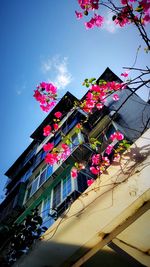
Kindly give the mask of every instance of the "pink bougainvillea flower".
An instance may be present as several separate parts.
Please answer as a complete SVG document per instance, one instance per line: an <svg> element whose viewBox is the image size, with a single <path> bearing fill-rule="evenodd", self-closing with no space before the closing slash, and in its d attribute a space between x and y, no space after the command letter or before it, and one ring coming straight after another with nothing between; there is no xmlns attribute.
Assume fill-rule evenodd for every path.
<svg viewBox="0 0 150 267"><path fill-rule="evenodd" d="M113 99L114 101L118 101L119 99L119 98L118 94L114 94L113 97Z"/></svg>
<svg viewBox="0 0 150 267"><path fill-rule="evenodd" d="M126 3L127 5L127 0L121 0L121 4L125 5Z"/></svg>
<svg viewBox="0 0 150 267"><path fill-rule="evenodd" d="M83 16L82 12L75 11L76 17L77 19L81 19Z"/></svg>
<svg viewBox="0 0 150 267"><path fill-rule="evenodd" d="M68 145L64 143L60 146L65 150L66 150L70 149Z"/></svg>
<svg viewBox="0 0 150 267"><path fill-rule="evenodd" d="M128 18L127 17L129 11L127 12L124 10L121 11L121 12L115 20L114 19L115 24L120 25L118 26L123 27L130 22Z"/></svg>
<svg viewBox="0 0 150 267"><path fill-rule="evenodd" d="M104 167L105 166L109 166L110 164L110 159L109 161L108 157L102 157Z"/></svg>
<svg viewBox="0 0 150 267"><path fill-rule="evenodd" d="M86 99L90 99L89 100L93 99L93 94L90 92L88 92L86 96Z"/></svg>
<svg viewBox="0 0 150 267"><path fill-rule="evenodd" d="M87 185L89 186L93 184L95 180L94 179L90 179L88 180L87 181Z"/></svg>
<svg viewBox="0 0 150 267"><path fill-rule="evenodd" d="M39 87L42 87L40 88L45 89L47 87L47 83L45 82L41 82Z"/></svg>
<svg viewBox="0 0 150 267"><path fill-rule="evenodd" d="M56 153L48 153L45 158L45 162L51 165L53 165L58 162L59 158L58 159L58 154Z"/></svg>
<svg viewBox="0 0 150 267"><path fill-rule="evenodd" d="M95 25L95 19L94 18L90 18L92 19L88 22L85 22L85 28L88 29L92 29Z"/></svg>
<svg viewBox="0 0 150 267"><path fill-rule="evenodd" d="M147 11L150 9L150 1L148 0L143 0L139 2L139 5L142 6L143 9L145 13Z"/></svg>
<svg viewBox="0 0 150 267"><path fill-rule="evenodd" d="M110 140L113 141L116 139L119 141L123 140L124 139L124 135L122 133L118 132L115 132L110 136Z"/></svg>
<svg viewBox="0 0 150 267"><path fill-rule="evenodd" d="M97 103L96 106L98 110L102 109L104 105L101 103Z"/></svg>
<svg viewBox="0 0 150 267"><path fill-rule="evenodd" d="M130 72L123 72L125 73L121 73L121 76L126 77L128 77L129 73Z"/></svg>
<svg viewBox="0 0 150 267"><path fill-rule="evenodd" d="M48 151L52 150L54 148L54 144L52 143L48 143L44 145L43 148L43 149L45 152Z"/></svg>
<svg viewBox="0 0 150 267"><path fill-rule="evenodd" d="M54 116L59 119L60 117L61 119L62 113L58 111L59 112L55 112Z"/></svg>
<svg viewBox="0 0 150 267"><path fill-rule="evenodd" d="M68 156L70 156L71 153L70 148L66 150L63 151L65 152L62 152L60 156L62 160L66 160Z"/></svg>
<svg viewBox="0 0 150 267"><path fill-rule="evenodd" d="M59 127L59 126L56 122L54 125L53 123L54 130L57 131Z"/></svg>
<svg viewBox="0 0 150 267"><path fill-rule="evenodd" d="M91 29L96 26L99 27L101 27L104 21L104 18L102 16L95 14L94 13L94 17L92 17L90 21L86 22L85 21L85 25L86 29Z"/></svg>
<svg viewBox="0 0 150 267"><path fill-rule="evenodd" d="M124 135L122 133L118 132L116 132L116 138L119 142L120 141L124 139Z"/></svg>
<svg viewBox="0 0 150 267"><path fill-rule="evenodd" d="M91 86L90 90L93 91L97 92L101 92L101 87L98 85L95 84Z"/></svg>
<svg viewBox="0 0 150 267"><path fill-rule="evenodd" d="M108 155L110 155L113 149L113 145L108 145L106 149L105 148L105 153Z"/></svg>
<svg viewBox="0 0 150 267"><path fill-rule="evenodd" d="M102 16L95 14L94 16L95 22L95 26L100 27L103 25L104 19Z"/></svg>
<svg viewBox="0 0 150 267"><path fill-rule="evenodd" d="M98 165L99 164L101 159L101 155L99 154L94 154L92 157L92 165Z"/></svg>
<svg viewBox="0 0 150 267"><path fill-rule="evenodd" d="M111 81L113 82L107 82L107 86L109 89L109 90L113 91L117 91L121 89L122 89L122 88L124 84L115 82L116 81Z"/></svg>
<svg viewBox="0 0 150 267"><path fill-rule="evenodd" d="M46 125L48 126L44 127L43 132L44 137L45 136L49 136L51 132L51 126L50 125Z"/></svg>
<svg viewBox="0 0 150 267"><path fill-rule="evenodd" d="M46 105L40 105L40 107L44 112L48 112L50 109L50 108L48 104Z"/></svg>
<svg viewBox="0 0 150 267"><path fill-rule="evenodd" d="M43 95L37 90L34 90L34 95L33 95L37 101L41 102L39 103L43 102L43 100L47 99L44 97L43 99ZM45 104L45 101L44 102Z"/></svg>
<svg viewBox="0 0 150 267"><path fill-rule="evenodd" d="M36 100L40 103L40 106L43 111L47 112L55 106L56 102L56 94L57 90L56 86L55 86L51 83L42 82L43 83L39 83L41 84L37 86L37 90L34 91L34 96Z"/></svg>
<svg viewBox="0 0 150 267"><path fill-rule="evenodd" d="M87 11L95 9L98 9L99 7L99 0L78 0L78 2L81 8L87 10Z"/></svg>
<svg viewBox="0 0 150 267"><path fill-rule="evenodd" d="M52 94L53 95L55 95L57 91L57 87L55 86L51 83L47 83L46 88L45 86L45 91Z"/></svg>
<svg viewBox="0 0 150 267"><path fill-rule="evenodd" d="M95 175L101 174L102 173L99 167L100 166L92 167L94 166L90 167L90 171Z"/></svg>
<svg viewBox="0 0 150 267"><path fill-rule="evenodd" d="M74 167L71 169L71 177L73 178L77 178L78 174L78 170Z"/></svg>
<svg viewBox="0 0 150 267"><path fill-rule="evenodd" d="M124 5L128 4L128 2L136 2L138 0L121 0L121 3Z"/></svg>

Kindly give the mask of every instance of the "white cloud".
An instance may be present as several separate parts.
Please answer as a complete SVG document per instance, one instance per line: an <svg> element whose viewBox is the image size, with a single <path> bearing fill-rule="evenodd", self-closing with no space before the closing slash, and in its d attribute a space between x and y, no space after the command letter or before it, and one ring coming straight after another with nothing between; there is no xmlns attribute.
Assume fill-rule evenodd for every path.
<svg viewBox="0 0 150 267"><path fill-rule="evenodd" d="M107 15L106 13L104 23L102 28L107 31L111 33L116 33L116 32L119 28L119 26L115 24L115 23L112 19L112 18L114 14L111 12L107 12Z"/></svg>
<svg viewBox="0 0 150 267"><path fill-rule="evenodd" d="M63 89L70 84L72 80L72 76L68 69L68 59L69 58L65 57L62 59L61 60L60 56L56 56L52 58L48 58L46 61L42 62L42 66L41 68L43 72L46 76L48 80L54 83L58 88L59 89Z"/></svg>

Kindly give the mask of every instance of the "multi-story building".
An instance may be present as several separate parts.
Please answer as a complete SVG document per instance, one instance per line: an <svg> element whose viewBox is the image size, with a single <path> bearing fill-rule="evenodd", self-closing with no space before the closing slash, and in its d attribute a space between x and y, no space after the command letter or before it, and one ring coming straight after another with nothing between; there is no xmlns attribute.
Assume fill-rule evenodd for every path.
<svg viewBox="0 0 150 267"><path fill-rule="evenodd" d="M5 251L8 244L7 239L9 240L9 234L8 227L14 223L18 224L23 222L28 214L37 207L43 221L42 226L46 226L49 229L54 226L58 219L63 218L65 212L75 200L79 198L87 188L87 180L95 177L89 170L89 160L93 152L89 142L89 138L95 138L101 142L101 153L103 153L106 147L107 141L112 133L116 131L121 131L130 143L134 143L143 133L150 126L147 122L150 111L150 105L142 100L139 96L134 93L130 89L126 89L119 92L120 100L117 102L113 101L112 97L108 98L107 103L102 110L97 110L89 115L81 109L74 107L74 102L80 101L68 91L60 101L39 126L31 135L33 141L14 163L6 172L8 179L6 186L6 197L0 206L0 217L1 229L0 233L1 239L1 250ZM46 164L44 160L45 156L42 146L48 142L52 142L56 148L60 146L64 137L69 135L71 141L70 146L71 153L66 159L54 164L53 166ZM43 134L43 127L53 122L54 113L59 110L62 111L63 115L59 124L59 129L56 133L46 137ZM75 162L82 163L87 167L79 172L77 179L72 178L70 174L71 169ZM107 68L100 78L107 81L121 81L111 70ZM71 263L61 264L56 261L51 265L51 262L47 265L47 260L38 264L33 261L32 266L73 266ZM81 122L84 122L84 126L81 132L76 131L76 125ZM25 259L19 266L31 266L29 262L25 263ZM90 263L94 265L84 265L87 266L100 266ZM6 236L6 245L3 241ZM130 266L141 266L136 262L137 265ZM69 255L66 262L68 262ZM81 266L80 264L74 266Z"/></svg>

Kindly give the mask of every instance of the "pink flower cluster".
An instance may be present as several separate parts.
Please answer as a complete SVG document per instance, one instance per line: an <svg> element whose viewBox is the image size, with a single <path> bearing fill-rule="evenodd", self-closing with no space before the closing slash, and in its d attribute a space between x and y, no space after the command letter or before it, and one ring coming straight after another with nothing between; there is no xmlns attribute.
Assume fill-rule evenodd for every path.
<svg viewBox="0 0 150 267"><path fill-rule="evenodd" d="M33 95L35 98L40 104L41 109L46 112L47 112L53 108L55 106L56 102L56 98L57 94L56 95L57 90L56 86L55 86L51 83L42 82L37 88L34 92L34 95Z"/></svg>
<svg viewBox="0 0 150 267"><path fill-rule="evenodd" d="M122 7L116 8L115 7L117 15L115 13L114 19L113 19L116 25L117 23L120 27L124 27L127 24L136 22L140 23L144 25L150 23L150 1L148 0L136 1L138 0L120 0ZM78 3L83 12L81 12L75 11L76 17L77 19L81 19L84 15L86 16L88 15L90 11L97 10L99 9L101 4L99 0L78 0ZM95 27L95 26L100 27L102 26L104 19L105 18L97 14L93 14L95 15L87 22L85 22L85 25L86 29L91 29ZM108 8L111 8L111 2L109 7L109 3L107 7Z"/></svg>
<svg viewBox="0 0 150 267"><path fill-rule="evenodd" d="M86 29L91 29L95 27L101 27L103 25L104 19L102 16L95 14L94 13L94 17L93 17L89 20L91 21L85 22L85 25Z"/></svg>
<svg viewBox="0 0 150 267"><path fill-rule="evenodd" d="M92 167L91 165L90 170L94 175L98 175L102 174L106 167L110 165L110 161L109 161L108 157L104 157L99 154L94 154L92 157Z"/></svg>
<svg viewBox="0 0 150 267"><path fill-rule="evenodd" d="M81 169L82 171L85 167L86 166L82 163L75 163L75 165L71 170L71 177L73 178L77 178L78 176L78 171L79 173Z"/></svg>
<svg viewBox="0 0 150 267"><path fill-rule="evenodd" d="M113 145L108 145L106 149L105 148L105 153L108 155L110 155L113 149Z"/></svg>
<svg viewBox="0 0 150 267"><path fill-rule="evenodd" d="M90 9L94 10L92 9L98 9L99 7L99 0L78 0L78 2L81 8L87 11L92 10Z"/></svg>
<svg viewBox="0 0 150 267"><path fill-rule="evenodd" d="M101 85L95 85L97 84L92 85L89 91L86 96L86 100L83 102L81 106L84 111L90 113L92 112L94 108L97 108L99 110L103 108L105 102L108 95L114 91L118 91L125 88L125 84L123 83L119 83L112 81L114 82L108 82ZM113 100L116 101L120 100L119 99L118 93L113 95Z"/></svg>
<svg viewBox="0 0 150 267"><path fill-rule="evenodd" d="M56 123L55 122L52 126L48 125L43 128L43 134L44 136L48 136L52 133L53 133L59 129L59 125Z"/></svg>
<svg viewBox="0 0 150 267"><path fill-rule="evenodd" d="M99 7L99 0L78 0L78 2L82 10L83 8L84 12L81 12L75 11L76 17L77 19L81 19L84 15L88 15L88 12L92 10L97 10ZM103 23L104 19L103 17L95 13L93 17L89 20L91 21L85 22L85 25L86 29L91 29L95 27L95 26L97 27L101 27Z"/></svg>
<svg viewBox="0 0 150 267"><path fill-rule="evenodd" d="M57 149L57 151L53 150L52 151L51 153L47 153L45 158L45 162L48 164L53 165L56 163L59 163L60 160L64 160L63 161L69 156L71 152L69 146L63 143L64 144L62 144L60 149ZM48 151L49 150L48 148L50 147L50 151L53 147L51 143L48 143L46 147L46 145L42 148L46 151Z"/></svg>
<svg viewBox="0 0 150 267"><path fill-rule="evenodd" d="M92 161L92 167L91 165L90 170L94 175L98 175L102 174L105 169L110 165L110 161L108 157L104 156L102 156L99 154L93 154L91 161ZM120 141L124 139L124 135L118 131L116 132L115 132L110 136L110 140L113 141L116 139L116 140ZM110 155L112 151L114 148L115 147L111 144L109 144L105 150L105 153L108 155ZM119 159L118 158L118 154L117 157L115 154L115 160Z"/></svg>
<svg viewBox="0 0 150 267"><path fill-rule="evenodd" d="M52 133L51 132L53 133L59 129L59 127L58 123L54 123L52 126L48 125L43 128L43 134L44 136L48 136ZM59 110L58 112L55 112L54 117L55 115L55 119L56 117L59 122L61 117L62 117L62 114Z"/></svg>
<svg viewBox="0 0 150 267"><path fill-rule="evenodd" d="M122 27L129 23L132 23L135 21L142 23L144 25L150 23L150 1L148 0L137 1L135 0L121 0L122 5L126 5L121 11L118 15L115 20L115 23L120 25ZM133 9L133 6L128 2L137 3L137 7ZM134 12L134 20L133 22L133 18L130 16L130 12ZM138 11L137 13L135 12Z"/></svg>
<svg viewBox="0 0 150 267"><path fill-rule="evenodd" d="M124 135L118 131L114 133L110 136L110 140L113 141L116 139L116 140L120 141L124 139Z"/></svg>

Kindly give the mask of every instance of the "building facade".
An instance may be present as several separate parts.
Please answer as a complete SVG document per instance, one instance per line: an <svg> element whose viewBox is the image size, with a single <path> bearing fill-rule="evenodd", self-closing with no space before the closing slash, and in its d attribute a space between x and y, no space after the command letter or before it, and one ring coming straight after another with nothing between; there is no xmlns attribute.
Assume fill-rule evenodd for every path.
<svg viewBox="0 0 150 267"><path fill-rule="evenodd" d="M115 131L119 131L123 133L126 139L132 144L140 137L146 127L148 129L150 125L146 125L147 119L150 113L150 105L146 103L130 89L126 89L119 92L120 101L116 102L110 97L102 110L97 110L89 115L81 109L74 107L74 102L80 101L68 91L46 118L32 134L31 137L33 141L21 155L7 171L6 174L8 181L6 185L6 199L0 204L1 244L1 249L2 253L7 251L9 240L9 227L13 224L21 224L30 213L37 207L38 213L42 218L42 225L48 229L54 225L56 221L63 217L65 213L74 201L80 197L88 189L87 180L96 178L89 170L89 161L93 152L88 140L91 138L95 138L101 142L101 153L104 153L108 139ZM45 156L42 146L48 142L52 142L56 148L61 146L62 139L68 136L71 141L70 146L70 155L65 159L53 165L46 164L44 160ZM54 114L57 110L62 111L63 115L60 121L60 126L57 132L47 137L43 136L43 127L52 123ZM107 81L115 81L122 82L108 67L99 79L103 79ZM77 179L72 178L70 172L75 162L82 163L87 167L79 172ZM82 131L76 132L76 125L84 121L84 126ZM60 266L58 263L51 266ZM140 266L138 262L134 266ZM2 241L6 238L6 243ZM43 264L41 267L48 266ZM19 265L23 267L28 265Z"/></svg>

